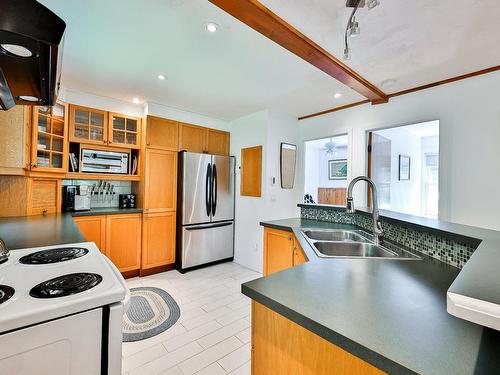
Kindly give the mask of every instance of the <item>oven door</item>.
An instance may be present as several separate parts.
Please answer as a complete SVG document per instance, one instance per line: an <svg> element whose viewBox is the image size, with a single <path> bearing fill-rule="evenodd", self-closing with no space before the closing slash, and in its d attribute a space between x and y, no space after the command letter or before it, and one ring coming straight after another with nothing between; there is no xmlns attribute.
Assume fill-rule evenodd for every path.
<svg viewBox="0 0 500 375"><path fill-rule="evenodd" d="M33 375L78 375L101 374L101 346L103 314L104 309L100 308L73 315L0 335L0 374Z"/></svg>

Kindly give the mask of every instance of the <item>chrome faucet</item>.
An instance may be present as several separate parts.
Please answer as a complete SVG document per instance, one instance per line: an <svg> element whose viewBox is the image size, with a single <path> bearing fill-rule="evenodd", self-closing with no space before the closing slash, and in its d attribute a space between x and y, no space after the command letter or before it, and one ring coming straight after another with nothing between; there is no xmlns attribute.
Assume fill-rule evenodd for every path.
<svg viewBox="0 0 500 375"><path fill-rule="evenodd" d="M355 213L354 203L352 195L352 191L354 186L357 182L362 180L367 182L371 186L372 194L372 202L373 210L372 208L373 220L373 238L376 245L382 244L384 235L381 223L379 219L379 213L377 197L377 190L376 186L373 181L369 178L364 176L358 176L351 181L348 187L347 196L346 213Z"/></svg>
<svg viewBox="0 0 500 375"><path fill-rule="evenodd" d="M3 240L1 238L0 241L0 263L3 263L8 260L10 254Z"/></svg>

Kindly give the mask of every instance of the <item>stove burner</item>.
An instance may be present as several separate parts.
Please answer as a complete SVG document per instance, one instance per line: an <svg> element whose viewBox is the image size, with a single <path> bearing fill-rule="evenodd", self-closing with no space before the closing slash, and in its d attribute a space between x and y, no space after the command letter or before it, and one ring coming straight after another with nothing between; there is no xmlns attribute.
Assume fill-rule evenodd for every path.
<svg viewBox="0 0 500 375"><path fill-rule="evenodd" d="M15 291L12 287L4 285L0 285L0 304L6 301L12 297L14 295Z"/></svg>
<svg viewBox="0 0 500 375"><path fill-rule="evenodd" d="M37 298L54 298L66 296L79 293L92 288L97 285L102 281L102 277L100 275L91 273L74 273L61 276L41 283L32 288L30 292L30 296Z"/></svg>
<svg viewBox="0 0 500 375"><path fill-rule="evenodd" d="M89 251L88 249L75 247L65 247L63 248L57 248L39 251L22 257L19 261L23 264L35 265L42 264L48 264L66 261L78 258L87 254Z"/></svg>

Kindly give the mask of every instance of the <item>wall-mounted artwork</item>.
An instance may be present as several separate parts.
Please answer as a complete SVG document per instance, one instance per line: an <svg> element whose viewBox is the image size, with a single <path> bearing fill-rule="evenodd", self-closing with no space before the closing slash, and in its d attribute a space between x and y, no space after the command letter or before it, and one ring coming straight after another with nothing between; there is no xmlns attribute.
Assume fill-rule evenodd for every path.
<svg viewBox="0 0 500 375"><path fill-rule="evenodd" d="M281 183L281 187L284 189L293 189L294 183L295 172L296 160L296 154L297 146L292 144L285 143L281 143L280 152L280 161Z"/></svg>
<svg viewBox="0 0 500 375"><path fill-rule="evenodd" d="M339 159L335 160L329 160L328 163L328 175L330 180L342 180L347 179L347 159Z"/></svg>
<svg viewBox="0 0 500 375"><path fill-rule="evenodd" d="M410 157L408 156L403 155L399 155L399 180L401 181L410 180Z"/></svg>

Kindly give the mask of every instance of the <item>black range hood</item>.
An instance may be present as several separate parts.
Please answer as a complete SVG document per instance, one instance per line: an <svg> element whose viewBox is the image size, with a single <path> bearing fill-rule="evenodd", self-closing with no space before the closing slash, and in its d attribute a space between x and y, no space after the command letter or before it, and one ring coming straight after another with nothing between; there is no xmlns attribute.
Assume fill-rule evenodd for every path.
<svg viewBox="0 0 500 375"><path fill-rule="evenodd" d="M59 87L60 73L60 66L62 59L62 39L66 25L64 21L51 11L35 0L0 0L0 105L3 110L7 110L17 104L22 105L43 105L50 106L54 105Z"/></svg>

